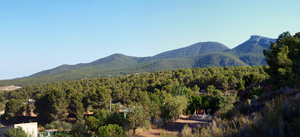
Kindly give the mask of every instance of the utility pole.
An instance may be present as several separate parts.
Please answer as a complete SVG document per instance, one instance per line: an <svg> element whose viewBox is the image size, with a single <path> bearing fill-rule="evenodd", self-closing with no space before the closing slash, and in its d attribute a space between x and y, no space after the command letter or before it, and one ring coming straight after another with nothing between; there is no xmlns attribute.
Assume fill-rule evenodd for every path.
<svg viewBox="0 0 300 137"><path fill-rule="evenodd" d="M110 113L111 111L111 97L110 99Z"/></svg>

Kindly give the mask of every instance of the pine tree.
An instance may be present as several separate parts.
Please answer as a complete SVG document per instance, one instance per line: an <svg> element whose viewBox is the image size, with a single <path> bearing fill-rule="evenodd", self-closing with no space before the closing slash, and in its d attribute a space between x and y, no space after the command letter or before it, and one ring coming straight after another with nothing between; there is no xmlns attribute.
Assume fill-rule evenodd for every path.
<svg viewBox="0 0 300 137"><path fill-rule="evenodd" d="M264 55L269 66L266 71L270 76L274 83L286 83L286 81L291 82L299 80L300 72L299 68L300 66L300 32L296 33L293 37L289 32L285 32L280 35L276 41L276 43L271 43L270 49L269 51L265 50L264 51Z"/></svg>

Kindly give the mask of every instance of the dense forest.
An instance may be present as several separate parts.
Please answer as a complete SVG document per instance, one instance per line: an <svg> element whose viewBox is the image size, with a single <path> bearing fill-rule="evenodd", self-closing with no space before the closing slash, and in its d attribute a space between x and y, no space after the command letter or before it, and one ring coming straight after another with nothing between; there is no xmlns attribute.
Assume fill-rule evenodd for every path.
<svg viewBox="0 0 300 137"><path fill-rule="evenodd" d="M40 125L40 130L54 128L60 131L56 136L125 136L130 129L134 133L138 127L148 128L157 121L161 120L166 124L179 118L181 114L188 115L194 114L196 109L200 109L215 116L212 123L197 129L189 130L189 133L178 133L178 136L292 136L299 135L300 115L299 99L300 74L299 67L300 57L298 52L300 48L300 32L292 36L287 32L280 35L275 43L271 43L270 50L264 50L264 55L269 66L237 67L213 67L188 69L178 69L163 71L157 71L153 73L137 73L119 77L105 78L85 79L74 81L55 82L50 84L28 86L11 92L0 92L1 109L6 109L2 119L8 123L20 122L24 117L36 114L36 118L31 117L30 121L38 121ZM127 117L123 116L122 108L129 110ZM36 103L26 103L29 99L33 99ZM113 103L110 109L110 99Z"/></svg>

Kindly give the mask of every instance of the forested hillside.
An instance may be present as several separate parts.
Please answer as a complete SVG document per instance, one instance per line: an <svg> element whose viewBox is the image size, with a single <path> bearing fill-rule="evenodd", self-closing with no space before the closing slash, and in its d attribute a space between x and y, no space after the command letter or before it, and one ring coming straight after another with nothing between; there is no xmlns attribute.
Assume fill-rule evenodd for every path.
<svg viewBox="0 0 300 137"><path fill-rule="evenodd" d="M34 109L34 113L38 114L38 122L41 124L48 124L54 121L64 121L67 117L66 112L71 116L75 116L78 121L85 121L89 131L99 135L98 128L94 128L90 122L97 120L102 120L106 119L104 123L98 123L97 127L104 127L110 124L117 124L120 128L130 123L130 118L134 118L129 115L128 119L123 119L119 113L119 108L137 108L136 113L142 111L144 116L143 121L147 122L148 118L155 119L163 118L167 121L179 118L180 114L192 114L197 108L191 106L186 110L188 102L199 95L204 96L208 95L209 98L206 98L206 109L211 109L212 114L222 107L232 107L232 104L227 103L236 101L236 95L241 93L247 87L251 87L264 80L269 77L264 71L264 67L209 67L207 68L183 69L177 69L169 71L159 71L152 73L133 74L125 76L110 78L86 79L75 81L55 82L51 84L30 86L15 91L5 92L0 94L3 99L1 103L6 103L6 113L3 118L8 122L16 122L23 118L21 111L30 112L30 109ZM26 101L32 97L36 101L34 105L20 105L21 102ZM113 104L113 113L111 114L105 110L109 110L109 101L111 97ZM95 116L85 117L86 112L95 112ZM142 126L148 126L143 124L141 125L131 125L133 129ZM225 95L227 91L232 91L236 94L231 94ZM207 94L200 93L201 88L205 90ZM107 120L112 118L119 119L119 121ZM13 107L8 107L10 104L19 104ZM103 113L108 116L102 117Z"/></svg>
<svg viewBox="0 0 300 137"><path fill-rule="evenodd" d="M264 55L269 66L265 67L258 66L254 67L249 66L243 67L213 67L188 69L177 69L150 73L132 74L124 76L109 78L86 79L51 83L51 84L29 86L13 91L0 93L0 99L2 110L5 103L5 113L1 119L9 124L26 120L24 114L31 115L32 111L37 115L36 119L31 117L30 121L38 121L43 128L55 128L60 131L56 135L65 136L75 136L79 135L88 136L129 136L134 135L137 127L148 127L158 121L162 121L165 125L179 118L181 114L191 115L200 110L214 115L213 121L209 124L193 129L185 128L178 136L188 135L194 136L299 136L300 114L300 73L299 69L300 32L293 36L287 32L279 36L275 43L271 43L270 50L264 50ZM34 98L35 104L24 104L30 98ZM125 118L120 109L130 110ZM113 103L111 112L109 112L109 102L110 98ZM72 118L74 123L69 123Z"/></svg>
<svg viewBox="0 0 300 137"><path fill-rule="evenodd" d="M68 70L86 67L88 68L92 66L94 68L92 69L106 70L113 69L122 68L134 65L138 63L141 58L137 57L133 57L127 56L120 54L116 54L109 56L92 62L90 63L85 63L74 65L64 65L48 70L37 73L30 76L28 77L33 77L42 76L46 75L53 74L61 73Z"/></svg>
<svg viewBox="0 0 300 137"><path fill-rule="evenodd" d="M165 52L158 54L152 57L150 57L144 60L145 61L150 61L163 59L170 58L177 58L193 56L197 55L210 53L217 52L222 52L229 49L229 48L222 44L217 42L200 42L198 43L197 43L187 47L178 49Z"/></svg>
<svg viewBox="0 0 300 137"><path fill-rule="evenodd" d="M0 82L0 85L16 85L27 86L37 84L43 84L62 81L74 80L78 80L88 78L114 77L119 76L124 76L136 73L146 73L158 71L168 70L172 70L178 68L189 68L191 69L196 67L200 67L202 68L212 66L218 67L231 66L247 66L247 65L235 57L228 54L220 53L210 53L212 54L207 54L189 57L183 58L177 58L165 59L158 61L145 62L137 64L132 66L117 68L103 67L102 65L92 66L83 67L75 69L54 74L44 75L36 77L22 78L20 79L8 80Z"/></svg>
<svg viewBox="0 0 300 137"><path fill-rule="evenodd" d="M181 68L189 68L202 67L200 68L209 67L241 66L262 66L267 64L263 56L263 50L268 48L271 42L275 41L272 39L259 36L252 36L249 40L232 49L227 48L225 45L215 42L200 42L187 47L158 54L152 57L133 57L120 54L116 54L88 63L83 63L75 65L63 65L52 69L39 72L28 77L9 80L0 80L0 86L16 85L19 86L27 86L35 84L43 84L62 81L77 80L91 78L114 77L137 73L149 73L157 71L170 70Z"/></svg>

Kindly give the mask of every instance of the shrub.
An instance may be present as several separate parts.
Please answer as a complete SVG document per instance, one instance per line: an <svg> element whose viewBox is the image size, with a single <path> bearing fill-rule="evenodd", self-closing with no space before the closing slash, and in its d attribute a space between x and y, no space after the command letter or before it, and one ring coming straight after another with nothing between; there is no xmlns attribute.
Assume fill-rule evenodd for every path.
<svg viewBox="0 0 300 137"><path fill-rule="evenodd" d="M222 92L214 87L213 85L209 85L206 90L207 90L208 95L213 95L214 96L218 95L222 95Z"/></svg>
<svg viewBox="0 0 300 137"><path fill-rule="evenodd" d="M110 124L103 126L99 127L98 132L98 136L101 137L122 137L124 136L124 132L122 127L121 127L116 124Z"/></svg>
<svg viewBox="0 0 300 137"><path fill-rule="evenodd" d="M57 132L59 133L55 133L54 136L55 137L71 137L71 135L65 132Z"/></svg>
<svg viewBox="0 0 300 137"><path fill-rule="evenodd" d="M76 123L73 127L71 131L70 130L70 134L74 137L87 137L91 136L88 132L88 128L86 124L82 123Z"/></svg>
<svg viewBox="0 0 300 137"><path fill-rule="evenodd" d="M71 124L64 121L54 121L50 123L45 126L46 129L57 129L59 131L66 131L67 129L71 129L72 128Z"/></svg>
<svg viewBox="0 0 300 137"><path fill-rule="evenodd" d="M4 133L4 137L27 137L27 135L24 130L20 127L16 127L18 128L10 129L6 130Z"/></svg>
<svg viewBox="0 0 300 137"><path fill-rule="evenodd" d="M259 87L253 87L253 89L254 90L250 91L249 99L254 98L261 95L263 92L264 94L264 91L262 87L258 86Z"/></svg>

